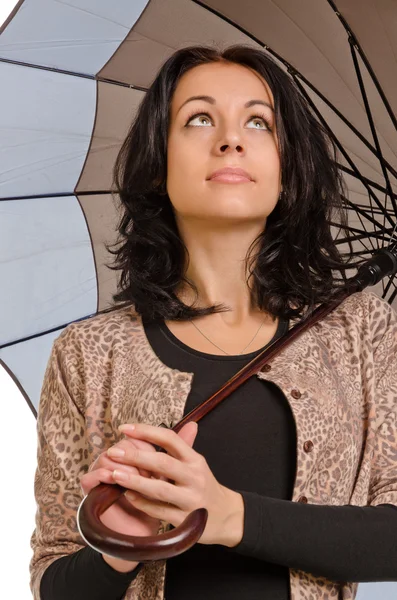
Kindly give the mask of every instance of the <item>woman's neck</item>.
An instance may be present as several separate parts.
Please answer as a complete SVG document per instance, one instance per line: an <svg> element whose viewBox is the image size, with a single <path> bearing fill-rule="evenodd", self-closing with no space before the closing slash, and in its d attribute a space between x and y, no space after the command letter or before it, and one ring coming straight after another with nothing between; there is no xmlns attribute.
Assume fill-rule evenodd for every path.
<svg viewBox="0 0 397 600"><path fill-rule="evenodd" d="M202 307L217 304L223 304L229 307L230 311L217 314L218 319L231 326L241 324L261 313L257 308L253 307L251 293L247 283L246 257L253 241L263 230L263 224L254 223L236 228L231 227L215 231L211 231L207 229L198 231L184 224L181 232L188 251L189 259L186 277L196 285L198 292L198 299L193 306ZM195 300L195 294L190 286L182 284L178 296L186 305L192 305Z"/></svg>

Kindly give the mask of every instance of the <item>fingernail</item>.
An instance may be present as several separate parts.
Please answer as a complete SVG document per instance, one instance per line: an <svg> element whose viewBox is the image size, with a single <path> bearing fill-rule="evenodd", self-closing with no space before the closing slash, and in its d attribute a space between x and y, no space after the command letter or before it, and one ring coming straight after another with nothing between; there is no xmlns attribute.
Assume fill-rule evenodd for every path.
<svg viewBox="0 0 397 600"><path fill-rule="evenodd" d="M127 473L124 472L119 470L115 470L114 469L113 474L114 479L116 479L120 481L128 481L129 478Z"/></svg>
<svg viewBox="0 0 397 600"><path fill-rule="evenodd" d="M124 432L130 432L134 430L135 429L135 425L131 424L123 424L118 427L119 431Z"/></svg>
<svg viewBox="0 0 397 600"><path fill-rule="evenodd" d="M124 450L120 448L112 447L107 450L107 454L112 457L123 457L125 454L125 450Z"/></svg>

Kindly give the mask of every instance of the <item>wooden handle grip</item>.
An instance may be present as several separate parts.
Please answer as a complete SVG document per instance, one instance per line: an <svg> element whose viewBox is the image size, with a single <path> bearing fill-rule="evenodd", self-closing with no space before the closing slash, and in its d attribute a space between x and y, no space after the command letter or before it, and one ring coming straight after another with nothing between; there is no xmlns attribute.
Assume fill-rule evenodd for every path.
<svg viewBox="0 0 397 600"><path fill-rule="evenodd" d="M77 515L77 522L80 533L86 543L99 552L121 559L131 561L147 562L155 560L167 559L180 554L192 547L200 538L205 528L209 512L204 508L197 509L188 515L181 525L163 534L151 536L129 536L114 531L103 524L99 517L126 491L120 485L99 484L84 498L79 507Z"/></svg>

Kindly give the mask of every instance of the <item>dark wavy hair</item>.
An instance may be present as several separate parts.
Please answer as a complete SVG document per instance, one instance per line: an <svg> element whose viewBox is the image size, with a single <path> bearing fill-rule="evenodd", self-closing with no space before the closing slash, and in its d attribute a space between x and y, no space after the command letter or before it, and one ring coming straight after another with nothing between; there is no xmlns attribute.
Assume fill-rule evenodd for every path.
<svg viewBox="0 0 397 600"><path fill-rule="evenodd" d="M113 265L107 267L120 271L117 293L113 295L114 308L131 304L142 317L151 320L163 319L182 320L229 310L225 304L202 307L187 306L175 295L182 281L191 286L197 296L197 288L186 276L186 268L189 260L188 251L179 234L172 204L166 192L167 162L167 140L170 118L170 103L181 76L192 68L208 63L235 63L253 69L266 80L273 94L275 114L279 143L283 194L267 219L265 230L252 242L246 257L247 281L254 307L282 318L306 316L315 305L329 300L331 294L345 282L352 250L346 262L331 236L330 222L338 222L343 230L347 225L347 215L341 200L346 188L336 164L336 147L331 137L320 123L292 78L265 52L239 43L222 50L212 46L191 46L176 51L161 67L141 103L118 155L113 172L113 184L121 202L122 214L117 230L119 234L115 252L106 246L115 257Z"/></svg>

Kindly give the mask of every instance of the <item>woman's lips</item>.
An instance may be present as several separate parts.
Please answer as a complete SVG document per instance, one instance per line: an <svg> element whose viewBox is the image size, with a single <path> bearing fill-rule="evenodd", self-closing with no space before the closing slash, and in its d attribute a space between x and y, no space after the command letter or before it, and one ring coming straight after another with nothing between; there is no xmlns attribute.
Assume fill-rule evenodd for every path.
<svg viewBox="0 0 397 600"><path fill-rule="evenodd" d="M239 175L231 173L223 173L210 178L209 181L223 183L250 183L253 181L252 180L246 177Z"/></svg>

